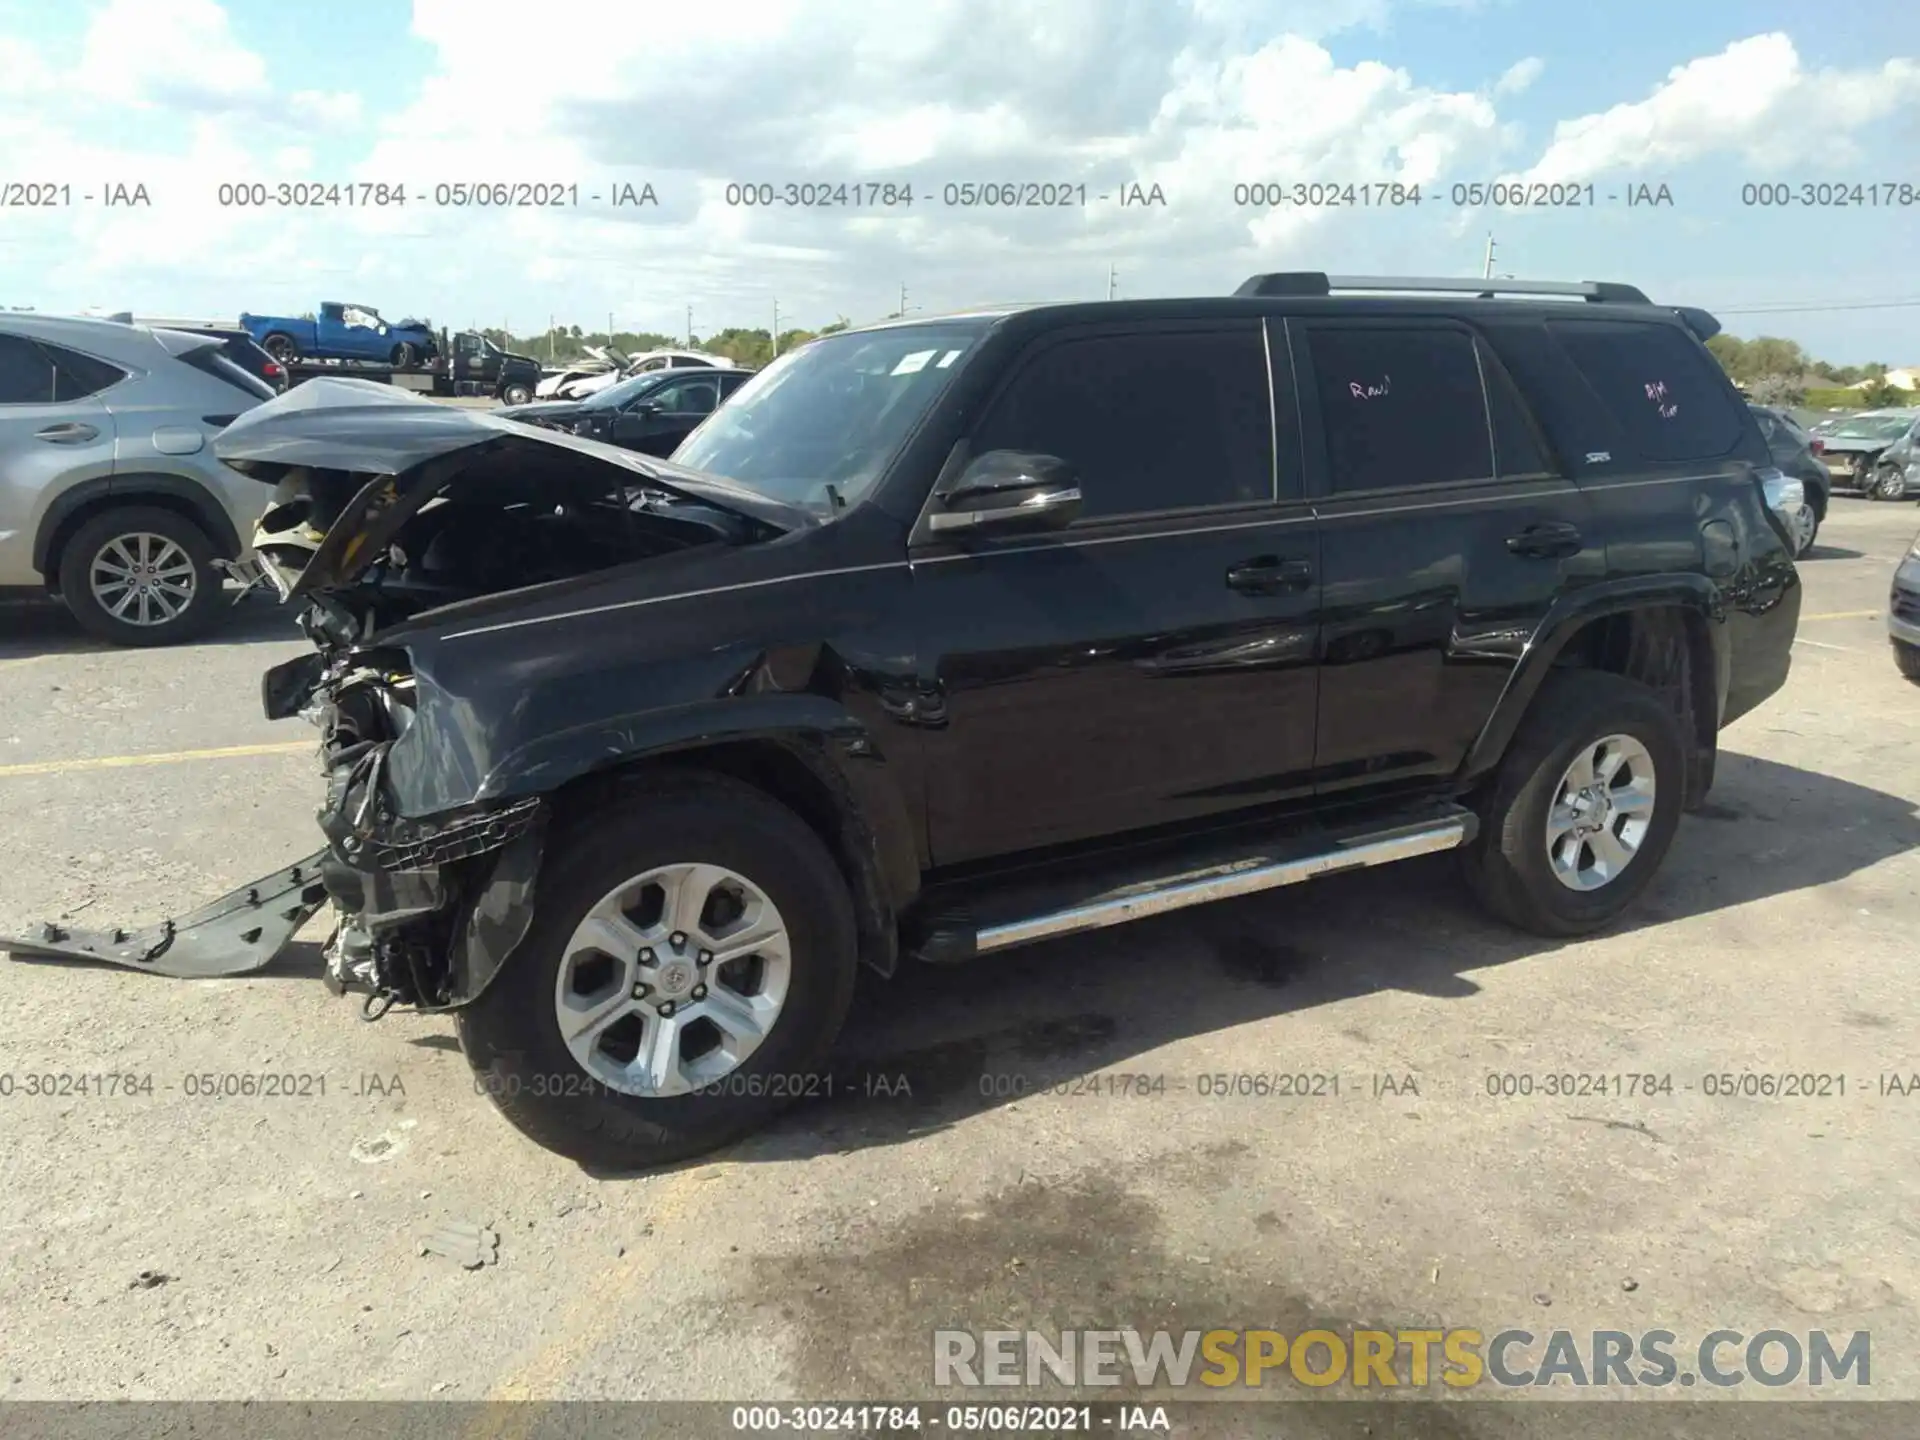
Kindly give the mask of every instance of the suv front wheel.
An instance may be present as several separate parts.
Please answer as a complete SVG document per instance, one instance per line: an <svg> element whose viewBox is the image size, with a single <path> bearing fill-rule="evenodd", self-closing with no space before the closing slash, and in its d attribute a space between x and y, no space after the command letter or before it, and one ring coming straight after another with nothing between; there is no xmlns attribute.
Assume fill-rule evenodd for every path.
<svg viewBox="0 0 1920 1440"><path fill-rule="evenodd" d="M720 775L677 774L656 779L549 839L535 915L522 945L479 997L456 1014L460 1042L481 1087L513 1125L538 1144L585 1164L634 1170L699 1155L753 1130L794 1101L830 1092L824 1067L851 1000L856 966L856 929L847 885L823 842L795 814L760 791Z"/></svg>
<svg viewBox="0 0 1920 1440"><path fill-rule="evenodd" d="M1675 714L1652 689L1616 674L1563 669L1548 676L1480 807L1481 831L1462 856L1469 885L1488 910L1518 928L1557 939L1590 933L1611 923L1651 882L1677 830L1684 788L1684 737Z"/></svg>
<svg viewBox="0 0 1920 1440"><path fill-rule="evenodd" d="M58 567L60 592L79 624L95 636L117 645L146 647L178 643L201 635L217 616L224 581L214 562L213 545L200 527L177 513L149 505L110 509L85 522L63 548Z"/></svg>

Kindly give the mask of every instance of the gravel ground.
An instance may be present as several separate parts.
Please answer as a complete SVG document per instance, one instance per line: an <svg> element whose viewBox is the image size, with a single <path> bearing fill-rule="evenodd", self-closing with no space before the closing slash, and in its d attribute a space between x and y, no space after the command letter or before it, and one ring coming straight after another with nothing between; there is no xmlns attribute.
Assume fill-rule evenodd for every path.
<svg viewBox="0 0 1920 1440"><path fill-rule="evenodd" d="M1805 618L1788 688L1728 731L1711 808L1685 821L1664 871L1629 924L1602 938L1558 946L1501 930L1456 894L1445 857L1327 881L871 987L842 1048L912 1090L818 1101L714 1160L640 1178L595 1177L522 1141L476 1092L446 1023L396 1014L369 1026L320 987L313 944L253 978L181 983L107 967L0 964L10 1022L0 1058L0 1310L16 1318L0 1361L0 1397L19 1399L755 1399L932 1395L932 1329L1360 1325L1646 1331L1871 1330L1874 1398L1919 1399L1920 1099L1880 1093L1881 1077L1920 1071L1912 940L1920 917L1920 692L1895 673L1878 616L1916 510L1841 499L1805 574ZM0 612L0 934L64 913L82 925L151 921L316 849L314 781L301 727L258 717L258 673L304 647L272 604L248 600L209 643L162 653L101 650L44 605ZM1490 1097L1488 1076L1670 1075L1672 1094ZM1204 1097L1201 1075L1276 1071L1340 1076L1337 1097ZM1844 1074L1844 1097L1710 1097L1703 1076ZM495 1262L473 1271L421 1248L421 1237L446 1221L486 1225L500 1237ZM30 1076L144 1076L139 1093L31 1095ZM297 1093L221 1099L195 1093L234 1073L295 1076ZM1076 1081L1145 1075L1147 1093L1075 1092ZM1433 1434L1495 1434L1466 1417Z"/></svg>

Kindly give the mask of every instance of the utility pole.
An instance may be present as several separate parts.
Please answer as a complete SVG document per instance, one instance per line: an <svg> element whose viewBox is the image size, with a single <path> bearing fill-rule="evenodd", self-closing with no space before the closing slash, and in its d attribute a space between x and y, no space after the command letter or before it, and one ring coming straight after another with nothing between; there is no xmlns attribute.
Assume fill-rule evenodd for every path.
<svg viewBox="0 0 1920 1440"><path fill-rule="evenodd" d="M1117 268L1110 262L1107 283L1107 298L1110 302L1115 298L1117 279Z"/></svg>
<svg viewBox="0 0 1920 1440"><path fill-rule="evenodd" d="M900 287L898 316L903 319L907 312L907 299L908 293L906 285L903 281Z"/></svg>
<svg viewBox="0 0 1920 1440"><path fill-rule="evenodd" d="M554 361L556 353L556 344L554 336L555 324L555 317L550 312L548 329L549 345L549 358L550 364Z"/></svg>
<svg viewBox="0 0 1920 1440"><path fill-rule="evenodd" d="M690 303L686 309L686 322L687 344L689 349L693 349L694 339L693 312Z"/></svg>
<svg viewBox="0 0 1920 1440"><path fill-rule="evenodd" d="M614 326L614 317L613 312L609 312L607 331L607 342L609 347L613 344Z"/></svg>
<svg viewBox="0 0 1920 1440"><path fill-rule="evenodd" d="M773 301L772 353L776 358L779 354L780 334L780 320L777 296Z"/></svg>
<svg viewBox="0 0 1920 1440"><path fill-rule="evenodd" d="M1494 274L1495 240L1490 232L1487 239L1483 272L1483 278L1493 278Z"/></svg>

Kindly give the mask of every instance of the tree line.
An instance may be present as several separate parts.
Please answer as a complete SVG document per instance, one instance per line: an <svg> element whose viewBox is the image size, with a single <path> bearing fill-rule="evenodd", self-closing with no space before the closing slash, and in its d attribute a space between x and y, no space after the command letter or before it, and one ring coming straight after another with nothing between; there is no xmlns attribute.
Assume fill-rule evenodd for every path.
<svg viewBox="0 0 1920 1440"><path fill-rule="evenodd" d="M766 328L727 327L705 336L639 331L586 331L576 324L528 335L518 335L496 327L480 331L502 349L530 356L546 364L562 366L588 358L588 346L610 348L629 355L659 349L690 349L720 356L754 369L770 363L772 359L818 337L847 329L851 323L844 316L817 330L795 328L782 331L777 338Z"/></svg>
<svg viewBox="0 0 1920 1440"><path fill-rule="evenodd" d="M1884 379L1890 367L1879 362L1856 366L1837 366L1812 359L1798 343L1781 337L1761 336L1748 341L1722 332L1706 343L1727 374L1759 403L1786 406L1805 405L1810 390L1838 390L1865 381L1873 382L1856 393L1861 408L1880 408L1914 402L1915 392L1891 384Z"/></svg>

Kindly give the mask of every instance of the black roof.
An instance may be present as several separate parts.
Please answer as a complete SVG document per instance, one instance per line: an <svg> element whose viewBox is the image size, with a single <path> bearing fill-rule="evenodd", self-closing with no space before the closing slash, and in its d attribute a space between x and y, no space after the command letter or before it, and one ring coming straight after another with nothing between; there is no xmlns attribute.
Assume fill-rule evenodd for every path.
<svg viewBox="0 0 1920 1440"><path fill-rule="evenodd" d="M1229 295L1160 299L1015 303L978 307L942 314L891 319L856 328L862 331L973 322L985 329L1017 317L1045 315L1050 322L1124 322L1199 316L1218 317L1288 313L1413 315L1443 313L1511 316L1517 312L1543 316L1560 315L1591 305L1613 314L1681 323L1703 342L1721 331L1718 320L1703 309L1656 304L1638 287L1618 282L1545 282L1460 278L1331 276L1323 272L1275 272L1251 276Z"/></svg>

